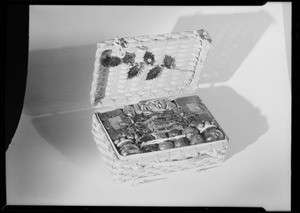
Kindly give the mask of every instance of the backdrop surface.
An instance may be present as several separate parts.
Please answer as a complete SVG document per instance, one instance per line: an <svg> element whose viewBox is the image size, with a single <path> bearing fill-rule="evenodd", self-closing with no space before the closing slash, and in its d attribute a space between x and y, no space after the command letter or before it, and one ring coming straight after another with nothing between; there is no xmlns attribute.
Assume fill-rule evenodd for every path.
<svg viewBox="0 0 300 213"><path fill-rule="evenodd" d="M286 24L290 22L290 16L284 15L283 11L289 11L290 5L278 3L269 3L260 7L148 7L126 6L122 7L102 6L93 7L85 6L30 6L30 47L27 86L22 116L15 136L6 154L7 171L7 204L16 205L154 205L193 206L259 206L269 210L290 210L290 171L291 96L288 53L290 49L290 31ZM193 170L164 175L162 180L132 187L131 183L115 184L105 166L91 134L91 121L93 110L90 105L89 95L91 87L94 60L97 42L117 36L121 37L174 32L205 28L211 35L213 42L203 72L199 89L194 92L203 100L230 138L230 142L224 166L199 173Z"/></svg>

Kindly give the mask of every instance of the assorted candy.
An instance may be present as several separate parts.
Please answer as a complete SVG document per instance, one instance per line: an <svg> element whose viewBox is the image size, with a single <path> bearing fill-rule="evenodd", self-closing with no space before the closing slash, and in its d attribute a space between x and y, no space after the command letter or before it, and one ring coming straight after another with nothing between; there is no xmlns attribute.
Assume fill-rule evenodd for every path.
<svg viewBox="0 0 300 213"><path fill-rule="evenodd" d="M165 141L161 143L157 144L159 145L159 150L171 149L174 148L174 144L173 141L169 140L168 140L166 141Z"/></svg>
<svg viewBox="0 0 300 213"><path fill-rule="evenodd" d="M201 101L198 96L190 96L188 97L178 98L172 101L167 99L152 100L140 102L136 104L122 107L124 108L98 114L101 120L117 149L121 155L125 156L129 155L176 148L210 142L222 140L226 137L217 124Z"/></svg>
<svg viewBox="0 0 300 213"><path fill-rule="evenodd" d="M190 145L189 141L185 136L184 138L180 138L175 140L174 143L174 147L176 148Z"/></svg>
<svg viewBox="0 0 300 213"><path fill-rule="evenodd" d="M145 153L146 152L151 152L159 150L158 149L158 145L156 144L152 144L150 145L146 145L141 147L141 151Z"/></svg>
<svg viewBox="0 0 300 213"><path fill-rule="evenodd" d="M127 155L140 153L141 152L138 146L132 143L126 143L128 144L123 144L125 145L121 146L120 150L120 154L125 156Z"/></svg>

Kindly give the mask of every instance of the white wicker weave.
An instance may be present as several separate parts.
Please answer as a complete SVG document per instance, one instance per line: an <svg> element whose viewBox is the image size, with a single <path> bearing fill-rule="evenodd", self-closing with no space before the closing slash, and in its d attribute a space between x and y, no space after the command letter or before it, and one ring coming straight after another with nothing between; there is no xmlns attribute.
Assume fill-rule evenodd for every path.
<svg viewBox="0 0 300 213"><path fill-rule="evenodd" d="M96 55L95 66L91 94L91 105L97 109L93 117L93 121L92 132L97 146L101 153L102 157L116 182L122 182L131 180L141 177L145 177L157 175L193 168L202 168L213 165L218 165L223 162L228 144L228 138L226 135L225 140L185 147L137 155L126 159L120 159L113 146L114 146L101 121L97 116L97 112L104 112L139 102L139 101L165 97L172 98L192 94L197 87L204 61L207 55L211 40L206 32L202 30L185 32L152 36L142 36L131 38L124 38L127 44L126 47L120 45L118 39L106 41L98 44ZM125 63L118 66L109 68L105 68L100 64L101 53L105 50L112 50L115 55L120 57L124 56L124 51L134 52L136 55L136 62L142 61L145 52L144 47L155 54L156 63L162 63L163 58L166 54L176 58L176 69L164 69L161 75L157 78L152 80L146 81L146 74L151 67L146 67L140 75L132 79L126 79L126 74L129 68Z"/></svg>

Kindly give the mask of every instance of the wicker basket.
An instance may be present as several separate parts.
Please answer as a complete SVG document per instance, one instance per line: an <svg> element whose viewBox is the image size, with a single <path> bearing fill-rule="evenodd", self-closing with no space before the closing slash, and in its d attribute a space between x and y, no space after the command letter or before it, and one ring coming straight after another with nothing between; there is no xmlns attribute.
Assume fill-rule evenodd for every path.
<svg viewBox="0 0 300 213"><path fill-rule="evenodd" d="M97 146L101 153L102 157L116 182L122 182L137 179L135 178L153 176L193 168L204 168L219 165L223 162L228 144L229 139L226 134L224 140L167 150L133 155L122 158L117 152L112 141L97 114L99 112L106 112L121 108L126 105L134 104L140 101L161 98L167 98L174 99L178 97L183 97L191 95L197 87L204 61L211 43L208 33L203 30L195 30L171 34L166 34L154 36L143 36L110 40L99 43L97 48L91 95L91 104L96 109L93 118L92 132ZM143 68L135 77L129 79L128 72L133 65L126 64L119 61L110 68L103 66L102 61L102 57L105 51L110 51L112 57L124 59L126 52L134 53L136 62L140 62L145 61L145 52L149 51L156 57L151 63ZM161 69L161 73L151 80L147 79L150 71L154 68L163 64L166 55L176 59L176 66Z"/></svg>

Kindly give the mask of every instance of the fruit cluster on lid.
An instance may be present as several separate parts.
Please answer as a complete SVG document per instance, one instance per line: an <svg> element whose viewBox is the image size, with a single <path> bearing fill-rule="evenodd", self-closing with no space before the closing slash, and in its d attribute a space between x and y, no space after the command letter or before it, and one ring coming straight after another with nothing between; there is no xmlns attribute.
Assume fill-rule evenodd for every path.
<svg viewBox="0 0 300 213"><path fill-rule="evenodd" d="M125 51L125 52L122 56L122 58L118 56L112 54L114 50L104 50L102 53L100 60L102 66L107 67L105 68L113 67L117 66L121 64L126 64L130 67L128 72L127 73L127 79L131 79L138 76L146 66L153 66L155 67L151 68L147 74L146 80L151 80L157 78L162 72L164 68L169 69L174 69L176 66L175 62L175 58L169 55L165 55L164 59L162 64L157 64L155 59L155 55L151 52L149 51L145 51L142 62L137 62L135 61L136 55L134 52L129 52ZM126 42L123 38L122 42L118 41L117 41L120 48L126 47ZM143 47L146 48L147 50L147 47Z"/></svg>

